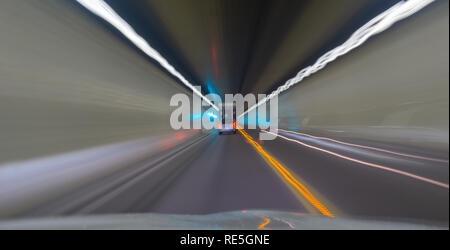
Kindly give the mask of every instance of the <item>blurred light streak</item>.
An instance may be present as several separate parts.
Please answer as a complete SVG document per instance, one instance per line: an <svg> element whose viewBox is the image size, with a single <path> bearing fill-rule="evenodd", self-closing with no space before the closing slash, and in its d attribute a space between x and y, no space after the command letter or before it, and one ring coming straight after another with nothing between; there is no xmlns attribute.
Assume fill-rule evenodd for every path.
<svg viewBox="0 0 450 250"><path fill-rule="evenodd" d="M213 83L210 79L207 79L206 82L207 89L209 94L213 94L220 95L220 94L217 89ZM211 100L214 101L219 101L217 100Z"/></svg>
<svg viewBox="0 0 450 250"><path fill-rule="evenodd" d="M322 69L329 63L335 60L339 57L358 47L368 40L371 37L387 29L397 22L408 17L435 1L436 0L408 0L406 1L401 1L368 22L352 34L348 40L339 46L321 56L314 64L305 68L298 72L296 76L286 81L286 83L273 92L243 113L239 116L245 115L248 112L259 106L288 89L292 86L300 82L305 78Z"/></svg>
<svg viewBox="0 0 450 250"><path fill-rule="evenodd" d="M102 0L75 0L80 4L109 23L119 31L127 38L137 47L143 52L150 57L155 60L164 68L170 73L177 78L184 84L189 88L196 94L202 98L210 105L215 109L219 110L217 106L215 105L207 98L197 89L183 76L160 54L145 41L141 36L136 33L134 29L113 10L107 3Z"/></svg>
<svg viewBox="0 0 450 250"><path fill-rule="evenodd" d="M269 133L286 140L302 145L306 147L326 153L337 157L343 159L361 164L367 166L384 170L392 172L413 178L422 181L439 186L445 188L449 189L449 184L448 184L417 175L404 171L396 169L391 168L377 164L371 163L353 158L336 153L331 151L314 146L305 143L298 140L293 139L277 134L267 131L264 130L264 132Z"/></svg>
<svg viewBox="0 0 450 250"><path fill-rule="evenodd" d="M258 143L253 140L251 136L247 134L244 130L238 127L238 129L243 136L254 146L256 150L270 162L288 182L320 212L324 215L331 217L335 217L320 201L316 199L312 193L301 183L284 167L273 157L268 154Z"/></svg>
<svg viewBox="0 0 450 250"><path fill-rule="evenodd" d="M194 114L190 116L190 119L193 120L201 119L202 118L202 114Z"/></svg>
<svg viewBox="0 0 450 250"><path fill-rule="evenodd" d="M239 120L238 120L240 124L250 125L265 126L270 126L270 120L267 120L267 118L260 118L257 113L255 116L251 117L239 117Z"/></svg>
<svg viewBox="0 0 450 250"><path fill-rule="evenodd" d="M447 163L449 162L448 160L433 158L415 155L397 152L375 147L368 146L350 143L337 140L331 138L315 136L309 134L298 132L281 129L277 129L280 131L288 133L292 133L312 138L321 140L325 140L349 146L361 148L378 151L381 152L391 154L418 159L432 161Z"/></svg>
<svg viewBox="0 0 450 250"><path fill-rule="evenodd" d="M182 132L166 134L147 138L101 146L72 152L28 160L8 163L0 165L0 218L4 218L39 206L50 200L55 199L79 188L85 184L93 182L130 167L130 163L134 163L146 161L151 157L176 146L180 145L184 142L194 141L201 137L201 131L188 130Z"/></svg>
<svg viewBox="0 0 450 250"><path fill-rule="evenodd" d="M161 143L161 152L163 152L175 147L175 146L179 145L180 141L182 141L187 137L193 136L196 131L194 130L187 130L185 131L176 132L176 133L161 140L160 145Z"/></svg>
<svg viewBox="0 0 450 250"><path fill-rule="evenodd" d="M299 129L296 127L289 127L289 129L291 129L293 131L297 131Z"/></svg>

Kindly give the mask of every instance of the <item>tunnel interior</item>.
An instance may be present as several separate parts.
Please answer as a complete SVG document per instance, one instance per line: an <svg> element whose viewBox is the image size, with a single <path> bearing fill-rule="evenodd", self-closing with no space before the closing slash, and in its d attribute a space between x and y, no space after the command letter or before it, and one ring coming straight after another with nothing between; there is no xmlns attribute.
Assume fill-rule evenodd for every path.
<svg viewBox="0 0 450 250"><path fill-rule="evenodd" d="M448 228L449 180L449 2L444 0L304 0L182 0L68 0L56 1L2 0L0 8L0 228L18 225L2 224L3 220L41 218L44 227L57 225L45 218L69 218L61 224L71 228L89 224L82 216L89 215L108 216L93 220L93 227L126 227L134 221L119 215L130 215L148 222L148 228L234 228L257 229L263 218L272 218L272 228L292 228L292 223L309 228L397 228L418 226ZM205 115L212 121L219 120L210 105L195 107L211 93L225 100L225 94L269 95L280 90L276 97L276 108L269 108L266 128L256 117L256 123L247 118L241 125L238 117L237 133L222 134L222 127L208 129L194 126L202 123ZM375 32L319 69L299 80L300 73L312 68L328 53L347 44L360 29L378 17L391 24ZM174 127L171 118L181 102L173 101L176 95L188 104L190 113L186 114L188 127ZM380 17L403 8L410 11L397 20ZM329 217L337 219L329 224L321 219ZM245 103L243 110L256 106ZM200 86L200 92L196 93L192 86ZM263 140L263 134L274 138ZM262 104L272 105L271 99Z"/></svg>

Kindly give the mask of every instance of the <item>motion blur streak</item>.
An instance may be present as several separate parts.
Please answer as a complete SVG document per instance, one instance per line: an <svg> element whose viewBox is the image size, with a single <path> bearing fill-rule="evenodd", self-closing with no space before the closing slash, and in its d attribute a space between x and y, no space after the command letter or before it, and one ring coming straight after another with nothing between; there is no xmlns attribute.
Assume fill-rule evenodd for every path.
<svg viewBox="0 0 450 250"><path fill-rule="evenodd" d="M367 166L385 170L410 177L419 180L426 182L445 188L449 189L449 184L444 183L420 176L400 170L395 169L376 164L363 161L353 158L342 155L334 152L313 146L302 142L297 140L291 139L287 137L277 134L273 133L269 131L264 132L269 133L277 136L281 138L304 146L313 149L332 155L343 159L362 164Z"/></svg>
<svg viewBox="0 0 450 250"><path fill-rule="evenodd" d="M314 196L307 188L296 179L292 175L289 171L285 168L274 158L264 151L264 150L258 143L253 140L251 136L246 133L243 129L238 128L241 134L248 140L250 144L254 146L257 151L268 160L291 185L297 190L316 208L324 215L331 217L335 216L318 200Z"/></svg>
<svg viewBox="0 0 450 250"><path fill-rule="evenodd" d="M268 96L257 103L239 116L240 117L274 97L285 91L295 84L300 82L305 78L325 67L329 63L341 56L358 47L368 40L371 37L387 29L397 22L410 16L420 10L434 1L435 0L410 0L406 1L401 1L389 9L374 18L360 28L355 32L352 35L346 42L321 56L314 64L299 71L295 77L290 79L283 85L279 87Z"/></svg>
<svg viewBox="0 0 450 250"><path fill-rule="evenodd" d="M126 0L0 0L0 229L22 227L45 228L170 229L291 229L377 229L437 227L448 229L449 215L449 1L394 0L245 0ZM169 105L174 95L186 95L192 109L178 118L189 118L189 125L199 121L218 122L222 116L208 104L192 111L193 99L199 92L216 105L212 92L224 100L224 94L270 94L293 77L278 96L278 132L279 137L269 141L259 141L260 129L248 129L221 134L215 129L173 130L169 118L178 107ZM275 119L266 115L263 124L261 112L257 124L266 125ZM297 85L295 75L304 68L301 82ZM203 89L194 92L182 80ZM402 18L419 11L387 29L398 18ZM257 120L235 119L253 125ZM362 45L339 56L366 39ZM257 104L252 101L242 112Z"/></svg>
<svg viewBox="0 0 450 250"><path fill-rule="evenodd" d="M283 132L296 134L312 138L321 140L325 140L345 145L355 147L373 150L391 154L402 156L419 159L433 161L446 163L450 162L448 160L433 158L415 155L397 152L380 148L373 147L369 146L350 143L345 142L325 137L315 136L308 134L289 130L279 129L277 130L282 131L284 131Z"/></svg>
<svg viewBox="0 0 450 250"><path fill-rule="evenodd" d="M137 34L131 26L124 20L106 3L102 0L75 0L79 3L92 12L102 18L120 31L127 38L147 55L158 62L164 68L188 87L196 94L205 100L206 102L217 110L219 110L217 106L215 105L207 98L197 89L183 76L162 56L145 41L141 36Z"/></svg>

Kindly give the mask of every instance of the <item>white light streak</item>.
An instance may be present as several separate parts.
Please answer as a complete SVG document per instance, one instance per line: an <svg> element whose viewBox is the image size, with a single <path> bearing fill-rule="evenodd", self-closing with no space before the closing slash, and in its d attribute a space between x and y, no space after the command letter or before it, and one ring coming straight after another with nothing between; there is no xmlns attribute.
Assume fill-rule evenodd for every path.
<svg viewBox="0 0 450 250"><path fill-rule="evenodd" d="M290 88L292 86L300 82L305 78L322 69L329 63L335 60L339 57L358 47L368 40L371 37L387 29L397 22L408 17L436 0L408 0L406 1L402 1L380 14L365 24L352 34L348 40L339 46L321 56L314 64L305 68L298 72L296 76L287 81L276 90L243 113L238 117L241 117L250 111Z"/></svg>
<svg viewBox="0 0 450 250"><path fill-rule="evenodd" d="M215 109L219 110L217 106L215 105L207 98L197 89L183 76L171 65L170 65L166 59L153 48L139 35L135 31L128 23L124 20L106 3L102 0L75 0L80 4L112 25L134 44L143 52L150 57L155 60L164 68L188 87L196 94L199 96Z"/></svg>
<svg viewBox="0 0 450 250"><path fill-rule="evenodd" d="M210 117L214 117L212 118L217 119L217 115L213 114L212 112L208 112L207 115Z"/></svg>

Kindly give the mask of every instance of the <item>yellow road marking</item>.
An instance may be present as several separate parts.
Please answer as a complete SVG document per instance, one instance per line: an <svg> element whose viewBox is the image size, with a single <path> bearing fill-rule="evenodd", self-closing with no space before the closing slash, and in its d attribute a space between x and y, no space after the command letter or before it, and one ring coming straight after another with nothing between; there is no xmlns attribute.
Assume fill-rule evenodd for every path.
<svg viewBox="0 0 450 250"><path fill-rule="evenodd" d="M295 178L293 176L288 170L284 167L273 157L266 152L264 150L258 143L254 141L252 137L245 132L244 130L239 128L240 133L250 142L261 155L275 167L287 182L288 182L314 206L320 212L324 215L331 217L335 216L318 200L314 196L306 187Z"/></svg>
<svg viewBox="0 0 450 250"><path fill-rule="evenodd" d="M268 225L271 221L271 219L263 216L260 216L261 218L265 220L258 228L259 229L266 229L265 226Z"/></svg>

